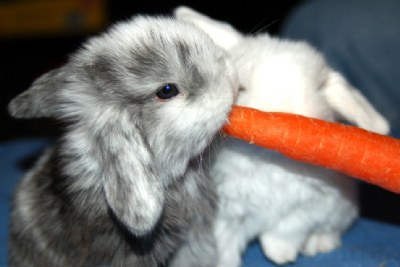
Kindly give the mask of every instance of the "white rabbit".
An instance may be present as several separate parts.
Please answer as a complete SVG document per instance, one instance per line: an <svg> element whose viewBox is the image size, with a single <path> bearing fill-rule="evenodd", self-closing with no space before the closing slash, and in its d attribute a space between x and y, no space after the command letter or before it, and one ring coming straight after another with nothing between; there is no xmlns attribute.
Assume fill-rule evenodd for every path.
<svg viewBox="0 0 400 267"><path fill-rule="evenodd" d="M357 189L353 179L329 170L293 161L278 154L245 142L229 138L222 138L215 149L211 150L210 169L216 183L220 200L215 229L219 252L219 267L240 267L242 253L251 240L258 238L264 253L269 259L278 264L283 264L295 261L300 253L311 256L321 252L328 252L340 246L341 235L358 216ZM229 25L212 19L186 7L180 7L175 10L175 15L178 19L191 22L208 33L216 43L227 50L233 58L242 88L236 104L255 108L265 111L277 111L294 113L327 120L344 119L366 129L385 134L389 131L388 122L372 107L370 103L337 72L329 67L320 53L304 42L295 42L272 37L265 33L254 36L244 36Z"/></svg>
<svg viewBox="0 0 400 267"><path fill-rule="evenodd" d="M15 193L10 225L9 254L9 266L71 267L84 266L138 266L142 267L179 266L214 267L217 257L212 226L216 204L216 192L209 179L204 175L198 163L198 157L226 121L238 88L237 76L223 49L215 45L208 35L192 25L169 17L149 17L137 16L130 20L116 24L107 32L91 39L79 50L72 55L67 64L44 75L35 81L31 87L10 102L9 109L13 117L24 118L50 117L61 121L67 126L63 136L22 180Z"/></svg>

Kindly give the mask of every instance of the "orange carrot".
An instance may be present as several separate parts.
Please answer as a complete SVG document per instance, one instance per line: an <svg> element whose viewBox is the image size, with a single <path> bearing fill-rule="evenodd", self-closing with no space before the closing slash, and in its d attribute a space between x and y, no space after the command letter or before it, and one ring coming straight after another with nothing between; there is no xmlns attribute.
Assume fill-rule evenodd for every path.
<svg viewBox="0 0 400 267"><path fill-rule="evenodd" d="M255 109L235 106L232 111L228 122L222 130L229 135L263 147L275 150L293 159L335 170L378 186L396 193L400 193L400 140L387 136L374 133L352 126L335 123L293 114L274 112L262 112Z"/></svg>

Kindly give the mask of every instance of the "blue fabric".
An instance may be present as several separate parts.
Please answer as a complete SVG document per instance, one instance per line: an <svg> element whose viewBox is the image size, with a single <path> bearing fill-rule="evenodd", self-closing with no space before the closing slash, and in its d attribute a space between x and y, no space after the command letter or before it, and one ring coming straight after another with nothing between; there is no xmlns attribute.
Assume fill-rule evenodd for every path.
<svg viewBox="0 0 400 267"><path fill-rule="evenodd" d="M343 243L342 247L330 253L320 254L315 257L307 257L301 256L295 264L291 264L292 267L377 267L381 266L390 267L400 267L400 227L369 220L362 218L343 236ZM248 267L274 267L275 265L269 262L264 258L260 247L258 243L253 243L244 256L244 262L243 266Z"/></svg>
<svg viewBox="0 0 400 267"><path fill-rule="evenodd" d="M359 89L390 122L394 132L400 133L400 72L400 1L396 0L333 0L315 0L313 1L305 1L292 11L284 23L280 35L286 38L298 40L304 40L312 44L322 52L333 67L343 73L352 84Z"/></svg>
<svg viewBox="0 0 400 267"><path fill-rule="evenodd" d="M307 257L300 257L298 261L290 266L297 267L328 267L330 266L335 267L339 266L344 267L376 267L380 266L391 267L400 267L400 227L396 225L391 225L362 218L354 226L349 232L344 235L342 247L331 253L323 254L311 258ZM0 143L0 255L0 267L7 267L7 240L8 234L7 230L8 219L10 208L10 199L14 188L19 179L28 168L27 160L29 162L51 143L47 140L35 139L25 139ZM275 266L264 257L257 242L255 242L249 247L244 256L243 267L271 267Z"/></svg>

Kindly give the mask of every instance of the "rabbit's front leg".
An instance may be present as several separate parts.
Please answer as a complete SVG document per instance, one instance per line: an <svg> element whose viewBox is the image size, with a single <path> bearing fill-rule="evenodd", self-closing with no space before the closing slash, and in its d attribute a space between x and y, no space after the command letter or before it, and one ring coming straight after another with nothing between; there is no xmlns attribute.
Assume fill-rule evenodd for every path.
<svg viewBox="0 0 400 267"><path fill-rule="evenodd" d="M302 245L306 240L315 225L315 222L307 211L302 209L297 209L281 220L275 227L264 232L258 237L263 251L266 256L276 264L285 264L293 262L296 260L300 252Z"/></svg>
<svg viewBox="0 0 400 267"><path fill-rule="evenodd" d="M217 267L241 267L241 259L242 253L246 246L246 239L244 235L239 233L244 232L241 220L244 218L240 218L235 219L231 217L224 218L223 216L219 216L215 223L214 230L214 234L216 238L217 242L218 254L218 263ZM220 215L224 213L221 210L219 214Z"/></svg>
<svg viewBox="0 0 400 267"><path fill-rule="evenodd" d="M185 267L189 266L194 267L215 267L217 260L217 251L215 239L213 235L210 230L202 232L191 233L186 243L182 246L168 266L171 267Z"/></svg>
<svg viewBox="0 0 400 267"><path fill-rule="evenodd" d="M318 254L319 253L326 253L331 251L341 246L341 233L342 232L338 231L322 232L316 231L310 235L307 240L303 247L302 252L305 255L310 256L314 256Z"/></svg>
<svg viewBox="0 0 400 267"><path fill-rule="evenodd" d="M183 187L185 192L179 202L184 205L185 217L191 216L189 232L184 243L176 253L168 265L171 267L215 267L217 262L217 249L216 240L213 231L213 226L216 210L217 196L213 184L203 173L196 164L191 164L185 176Z"/></svg>

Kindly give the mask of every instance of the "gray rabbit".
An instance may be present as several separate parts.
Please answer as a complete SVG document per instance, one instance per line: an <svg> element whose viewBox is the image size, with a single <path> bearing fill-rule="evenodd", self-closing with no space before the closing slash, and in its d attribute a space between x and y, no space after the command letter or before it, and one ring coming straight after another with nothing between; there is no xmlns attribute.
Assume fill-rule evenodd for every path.
<svg viewBox="0 0 400 267"><path fill-rule="evenodd" d="M225 122L237 92L238 84L237 77L224 52L214 44L207 35L193 26L168 17L155 17L137 16L130 20L116 24L106 33L88 40L81 49L74 53L65 65L38 78L29 89L13 99L9 105L10 114L18 118L52 117L65 123L65 131L54 147L45 152L33 169L22 179L15 193L10 225L9 258L10 266L75 266L214 266L217 257L211 227L216 205L216 194L211 182L201 170L199 156Z"/></svg>

